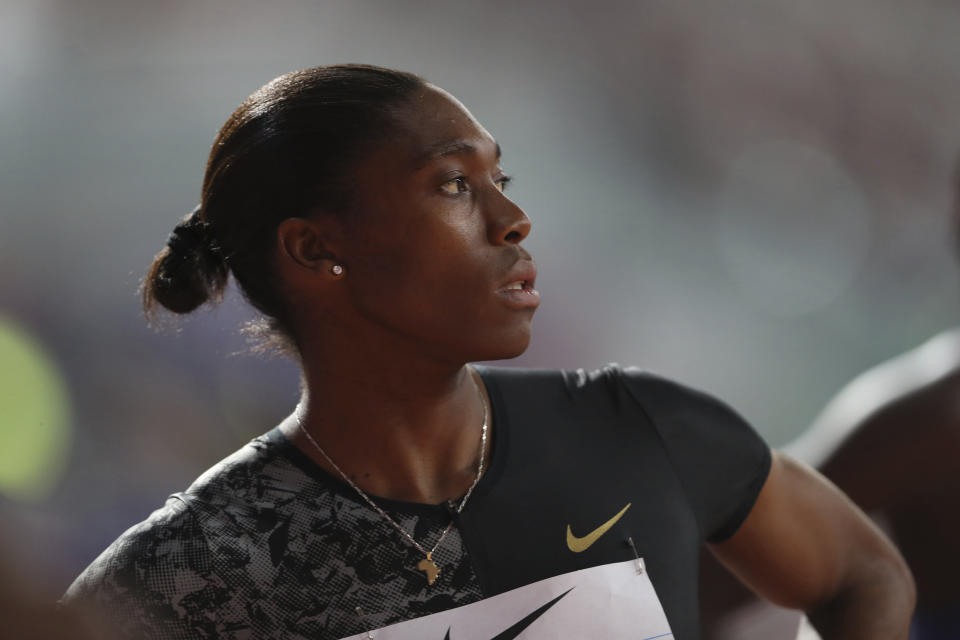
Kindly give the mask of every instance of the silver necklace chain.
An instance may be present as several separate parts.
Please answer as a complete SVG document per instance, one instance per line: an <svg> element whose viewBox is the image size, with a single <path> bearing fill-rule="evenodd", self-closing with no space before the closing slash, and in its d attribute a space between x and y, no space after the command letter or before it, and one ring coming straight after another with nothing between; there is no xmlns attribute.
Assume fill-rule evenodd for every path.
<svg viewBox="0 0 960 640"><path fill-rule="evenodd" d="M297 427L322 456L337 472L344 481L350 486L378 513L411 543L418 550L429 560L448 534L454 523L452 519L437 541L429 551L422 546L419 542L377 504L358 486L349 477L331 458L310 434L303 425L303 418L300 404L294 412L297 419ZM483 474L488 426L488 416L487 405L476 379L474 377L474 384L477 390L483 409L483 419L481 433L480 457L475 478L458 505L454 508L457 514L461 513ZM447 502L453 508L453 500Z"/></svg>

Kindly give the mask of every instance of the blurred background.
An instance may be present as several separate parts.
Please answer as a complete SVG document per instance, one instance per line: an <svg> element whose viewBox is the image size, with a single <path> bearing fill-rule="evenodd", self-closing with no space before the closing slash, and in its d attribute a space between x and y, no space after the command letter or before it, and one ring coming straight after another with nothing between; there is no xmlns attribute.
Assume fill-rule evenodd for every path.
<svg viewBox="0 0 960 640"><path fill-rule="evenodd" d="M0 550L0 575L39 596L54 599L108 543L219 459L278 422L296 403L298 378L292 363L249 355L239 329L250 313L237 296L163 334L147 328L136 292L143 273L178 219L196 205L208 148L223 121L247 95L274 76L298 68L338 62L374 63L414 71L457 95L501 142L513 197L534 220L528 247L540 263L542 301L529 351L509 366L597 368L610 361L641 366L708 390L737 407L774 446L787 443L811 421L828 398L854 374L960 322L960 273L955 264L950 177L960 145L960 5L939 0L847 0L532 2L366 1L333 2L0 0Z"/></svg>

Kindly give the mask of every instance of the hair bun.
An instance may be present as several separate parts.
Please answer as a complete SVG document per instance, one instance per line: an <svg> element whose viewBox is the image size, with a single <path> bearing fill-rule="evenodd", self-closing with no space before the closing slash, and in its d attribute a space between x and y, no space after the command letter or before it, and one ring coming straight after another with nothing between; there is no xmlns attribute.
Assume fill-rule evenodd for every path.
<svg viewBox="0 0 960 640"><path fill-rule="evenodd" d="M186 257L192 256L201 251L206 251L217 254L214 244L214 239L208 224L199 215L201 207L198 205L189 216L176 225L165 243L171 252Z"/></svg>
<svg viewBox="0 0 960 640"><path fill-rule="evenodd" d="M178 223L167 239L166 248L157 255L143 285L143 303L148 316L152 316L157 304L175 313L189 313L209 300L218 301L222 296L226 283L228 270L209 224L201 216L201 207L197 206L191 213Z"/></svg>

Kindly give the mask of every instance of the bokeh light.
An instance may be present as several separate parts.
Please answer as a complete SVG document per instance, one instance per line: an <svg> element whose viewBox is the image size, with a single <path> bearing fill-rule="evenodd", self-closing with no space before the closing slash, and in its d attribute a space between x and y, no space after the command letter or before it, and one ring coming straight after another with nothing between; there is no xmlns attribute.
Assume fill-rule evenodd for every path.
<svg viewBox="0 0 960 640"><path fill-rule="evenodd" d="M8 318L0 317L0 444L0 492L17 500L36 501L47 498L60 479L71 441L70 400L66 383L55 360L31 333Z"/></svg>
<svg viewBox="0 0 960 640"><path fill-rule="evenodd" d="M748 147L734 156L718 203L715 237L730 275L748 301L774 314L787 316L807 314L819 310L843 295L865 261L870 243L871 223L861 191L839 163L828 153L814 145L796 140L768 140Z"/></svg>

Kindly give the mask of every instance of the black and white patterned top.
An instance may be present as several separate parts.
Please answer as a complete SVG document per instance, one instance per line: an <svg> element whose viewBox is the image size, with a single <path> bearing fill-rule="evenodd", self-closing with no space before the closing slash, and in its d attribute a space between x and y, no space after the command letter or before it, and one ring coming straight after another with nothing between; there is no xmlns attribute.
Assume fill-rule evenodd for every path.
<svg viewBox="0 0 960 640"><path fill-rule="evenodd" d="M456 528L451 530L434 556L443 571L429 588L423 573L415 568L423 556L346 486L326 474L284 438L278 429L258 438L205 473L186 492L175 494L146 520L127 531L94 561L72 586L64 600L74 605L91 605L104 613L120 637L177 639L212 638L340 638L402 620L452 608L481 599L481 593ZM451 520L445 508L380 500L381 507L418 540L435 541Z"/></svg>
<svg viewBox="0 0 960 640"><path fill-rule="evenodd" d="M274 428L206 472L186 491L174 495L146 520L124 533L78 577L63 599L66 606L95 610L109 625L112 636L127 639L203 639L336 640L398 622L464 605L557 575L632 559L634 547L644 562L676 640L698 639L698 557L703 540L720 541L733 534L751 509L770 468L770 450L752 428L730 408L710 396L648 373L611 366L595 372L478 368L491 400L493 435L491 463L462 513L453 515L446 507L378 500L378 504L428 549L452 520L455 524L433 557L442 570L433 586L416 567L423 556L349 487L323 470ZM616 515L616 522L584 550L569 545L567 530L582 536Z"/></svg>

